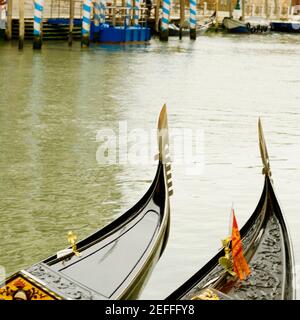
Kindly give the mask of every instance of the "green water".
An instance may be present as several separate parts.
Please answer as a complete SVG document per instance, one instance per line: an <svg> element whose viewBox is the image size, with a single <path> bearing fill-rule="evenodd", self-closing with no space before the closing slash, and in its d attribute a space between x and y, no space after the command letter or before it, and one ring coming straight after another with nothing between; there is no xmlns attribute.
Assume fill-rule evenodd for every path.
<svg viewBox="0 0 300 320"><path fill-rule="evenodd" d="M300 212L299 188L300 174L300 58L300 35L272 35L239 36L213 35L199 37L196 41L172 39L165 45L153 39L150 45L137 47L95 46L87 50L81 50L78 42L70 50L64 42L46 42L41 52L32 52L31 43L26 43L23 52L18 52L17 43L0 43L0 264L10 273L30 265L67 246L66 235L69 230L75 231L81 239L112 220L135 203L148 188L155 172L155 163L111 165L98 164L96 157L99 144L96 138L98 130L106 128L118 129L119 121L126 121L129 129L141 128L147 130L155 128L159 110L165 101L168 106L170 127L178 128L203 129L205 142L205 164L203 173L199 176L187 175L183 165L173 164L174 196L171 200L172 225L168 246L143 293L142 298L164 298L206 262L220 246L220 239L228 234L229 211L233 201L240 227L247 220L257 204L263 184L257 139L257 119L260 115L263 120L276 190L291 231L297 267L300 272Z"/></svg>

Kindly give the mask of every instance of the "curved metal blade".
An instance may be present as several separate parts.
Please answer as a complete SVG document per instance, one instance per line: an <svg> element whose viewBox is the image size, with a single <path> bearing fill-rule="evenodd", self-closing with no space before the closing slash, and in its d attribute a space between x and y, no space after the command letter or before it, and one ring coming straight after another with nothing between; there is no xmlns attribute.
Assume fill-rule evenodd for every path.
<svg viewBox="0 0 300 320"><path fill-rule="evenodd" d="M168 128L167 111L166 104L164 104L161 110L158 121L158 127L157 134L159 150L159 159L165 163L169 156L169 141Z"/></svg>
<svg viewBox="0 0 300 320"><path fill-rule="evenodd" d="M168 128L167 111L166 104L164 104L161 110L158 121L157 137L158 141L159 151L159 161L160 161L164 164L165 168L165 173L167 184L168 192L170 197L173 193L173 189L172 186L173 186L171 170L171 161L169 151L169 139Z"/></svg>
<svg viewBox="0 0 300 320"><path fill-rule="evenodd" d="M265 140L262 125L260 117L258 120L258 127L259 139L260 155L261 153L262 162L264 167L262 173L266 175L271 176L270 164L269 159L268 153Z"/></svg>

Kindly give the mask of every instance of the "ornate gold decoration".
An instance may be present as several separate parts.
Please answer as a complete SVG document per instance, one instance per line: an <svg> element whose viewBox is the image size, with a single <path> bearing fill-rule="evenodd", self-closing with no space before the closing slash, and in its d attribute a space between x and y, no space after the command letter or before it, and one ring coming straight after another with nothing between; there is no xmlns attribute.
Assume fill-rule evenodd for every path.
<svg viewBox="0 0 300 320"><path fill-rule="evenodd" d="M227 272L232 276L236 276L236 274L233 270L233 264L230 255L230 251L231 251L229 246L230 246L231 237L230 236L222 240L222 244L224 248L225 254L222 258L221 256L218 261L219 263L224 269Z"/></svg>
<svg viewBox="0 0 300 320"><path fill-rule="evenodd" d="M24 276L19 275L19 276L13 278L0 288L0 300L55 300L56 298L37 286L32 283L23 277Z"/></svg>
<svg viewBox="0 0 300 320"><path fill-rule="evenodd" d="M77 239L77 235L71 231L69 231L68 234L68 241L72 246L72 250L74 254L78 257L80 256L80 254L77 250L77 244L76 246Z"/></svg>
<svg viewBox="0 0 300 320"><path fill-rule="evenodd" d="M200 294L193 297L192 298L191 300L220 300L219 296L210 289L206 289L205 291L200 293Z"/></svg>

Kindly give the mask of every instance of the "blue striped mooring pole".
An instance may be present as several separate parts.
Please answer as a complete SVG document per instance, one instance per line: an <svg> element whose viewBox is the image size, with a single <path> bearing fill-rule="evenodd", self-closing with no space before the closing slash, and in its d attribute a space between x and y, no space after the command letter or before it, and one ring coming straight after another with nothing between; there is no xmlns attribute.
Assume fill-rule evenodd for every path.
<svg viewBox="0 0 300 320"><path fill-rule="evenodd" d="M104 24L105 22L105 16L106 4L106 0L100 0L100 24Z"/></svg>
<svg viewBox="0 0 300 320"><path fill-rule="evenodd" d="M41 49L42 45L42 22L43 14L44 0L35 0L34 3L34 21L33 40L33 48L36 49Z"/></svg>
<svg viewBox="0 0 300 320"><path fill-rule="evenodd" d="M135 27L139 27L139 23L140 7L140 0L135 0L135 6L134 10L135 8L133 19L134 17L134 25Z"/></svg>
<svg viewBox="0 0 300 320"><path fill-rule="evenodd" d="M169 31L169 27L170 11L171 1L169 0L163 0L162 15L161 25L160 40L163 41L168 41Z"/></svg>
<svg viewBox="0 0 300 320"><path fill-rule="evenodd" d="M82 28L82 33L81 46L84 48L89 47L90 39L90 33L91 15L91 0L84 0L83 3L83 9Z"/></svg>
<svg viewBox="0 0 300 320"><path fill-rule="evenodd" d="M99 40L100 16L100 0L95 0L94 5L94 34L93 38L94 42L98 42Z"/></svg>
<svg viewBox="0 0 300 320"><path fill-rule="evenodd" d="M190 0L190 16L189 20L190 24L190 39L195 40L196 38L196 0Z"/></svg>
<svg viewBox="0 0 300 320"><path fill-rule="evenodd" d="M132 8L131 0L126 0L126 11L125 24L125 28L129 26L130 26L131 14L131 6Z"/></svg>

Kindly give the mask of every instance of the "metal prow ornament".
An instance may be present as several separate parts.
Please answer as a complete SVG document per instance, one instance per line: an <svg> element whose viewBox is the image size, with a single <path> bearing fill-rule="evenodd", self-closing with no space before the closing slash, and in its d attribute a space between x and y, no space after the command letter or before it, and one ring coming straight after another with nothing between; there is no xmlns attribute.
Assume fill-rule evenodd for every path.
<svg viewBox="0 0 300 320"><path fill-rule="evenodd" d="M158 121L157 133L158 145L159 152L158 156L154 157L157 159L157 157L161 163L165 166L165 170L167 182L168 192L170 197L173 193L173 188L171 168L171 162L169 150L169 141L168 126L167 111L166 104L164 104L161 110Z"/></svg>
<svg viewBox="0 0 300 320"><path fill-rule="evenodd" d="M260 152L262 160L263 166L262 174L266 175L270 177L271 177L271 172L269 158L265 140L262 125L261 120L259 117L258 124L259 142Z"/></svg>

